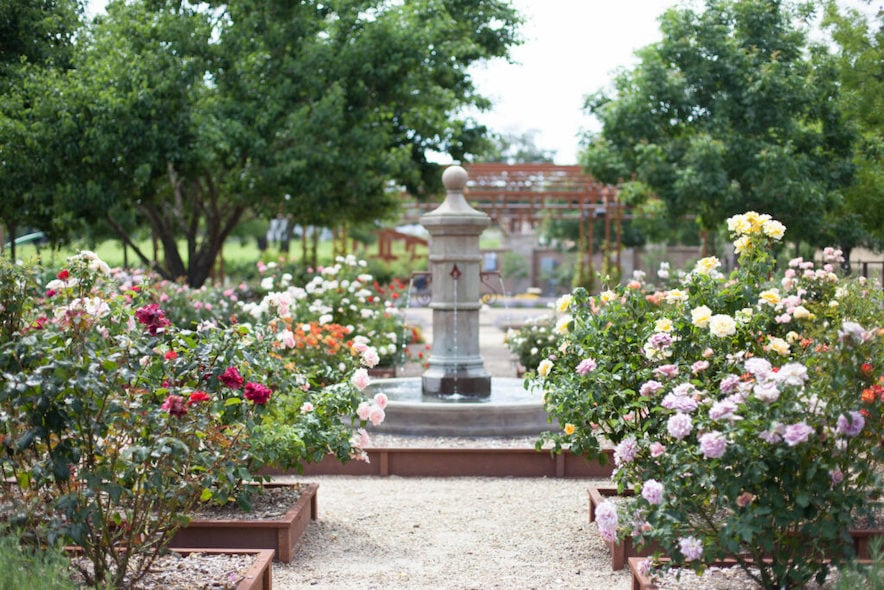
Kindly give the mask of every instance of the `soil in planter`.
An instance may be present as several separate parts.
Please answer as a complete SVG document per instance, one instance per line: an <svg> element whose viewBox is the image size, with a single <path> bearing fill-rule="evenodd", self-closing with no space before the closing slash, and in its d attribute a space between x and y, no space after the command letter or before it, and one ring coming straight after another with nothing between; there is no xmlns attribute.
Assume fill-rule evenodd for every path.
<svg viewBox="0 0 884 590"><path fill-rule="evenodd" d="M266 487L250 496L251 510L245 511L235 502L231 502L222 506L209 504L202 506L197 510L191 512L189 517L193 520L268 520L282 518L299 499L303 492L302 485L286 485L280 486Z"/></svg>
<svg viewBox="0 0 884 590"><path fill-rule="evenodd" d="M185 555L172 552L158 558L149 571L139 582L132 586L132 590L234 590L255 562L257 554L222 554L192 553ZM72 563L72 580L80 586L86 582ZM78 565L91 568L91 563L82 558L76 558Z"/></svg>

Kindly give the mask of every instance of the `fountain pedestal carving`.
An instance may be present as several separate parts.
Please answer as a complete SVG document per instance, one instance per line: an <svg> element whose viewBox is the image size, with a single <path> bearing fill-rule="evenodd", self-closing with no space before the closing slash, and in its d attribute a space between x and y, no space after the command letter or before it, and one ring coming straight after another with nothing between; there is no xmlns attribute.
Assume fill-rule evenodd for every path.
<svg viewBox="0 0 884 590"><path fill-rule="evenodd" d="M422 391L425 396L448 397L487 398L491 391L491 378L479 353L480 274L482 260L479 245L480 235L490 223L490 217L468 205L463 192L469 175L459 166L451 166L444 171L442 179L446 189L446 199L437 209L421 217L421 223L430 234L429 265L432 277L433 342L426 372L422 375Z"/></svg>

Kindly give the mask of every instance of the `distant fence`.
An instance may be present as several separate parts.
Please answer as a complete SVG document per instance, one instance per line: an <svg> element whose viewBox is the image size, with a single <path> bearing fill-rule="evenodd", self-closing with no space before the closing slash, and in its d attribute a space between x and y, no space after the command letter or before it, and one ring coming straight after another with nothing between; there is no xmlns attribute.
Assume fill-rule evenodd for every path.
<svg viewBox="0 0 884 590"><path fill-rule="evenodd" d="M850 274L853 276L862 276L874 281L877 281L879 285L884 285L884 260L874 261L850 260Z"/></svg>

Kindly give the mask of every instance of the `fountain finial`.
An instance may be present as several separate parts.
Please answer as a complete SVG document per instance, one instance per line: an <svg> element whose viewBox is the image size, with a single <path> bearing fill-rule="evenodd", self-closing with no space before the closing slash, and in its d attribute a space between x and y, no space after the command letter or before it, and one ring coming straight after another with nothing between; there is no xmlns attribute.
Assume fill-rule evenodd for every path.
<svg viewBox="0 0 884 590"><path fill-rule="evenodd" d="M448 166L443 173L442 180L445 187L448 191L462 191L466 186L468 178L468 174L464 168L458 165Z"/></svg>

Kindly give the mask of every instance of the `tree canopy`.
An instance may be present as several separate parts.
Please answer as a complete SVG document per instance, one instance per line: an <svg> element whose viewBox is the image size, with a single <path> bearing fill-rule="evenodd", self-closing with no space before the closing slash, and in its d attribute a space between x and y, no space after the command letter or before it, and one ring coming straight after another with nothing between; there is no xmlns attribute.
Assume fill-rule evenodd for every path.
<svg viewBox="0 0 884 590"><path fill-rule="evenodd" d="M845 251L862 244L880 248L884 246L884 11L879 10L874 20L866 18L856 9L840 9L835 1L829 1L826 7L824 24L831 33L836 49L834 56L839 75L841 106L846 115L857 128L861 137L853 159L856 168L855 183L846 189L844 213L838 225L840 244Z"/></svg>
<svg viewBox="0 0 884 590"><path fill-rule="evenodd" d="M582 160L589 172L604 182L636 183L632 195L660 197L671 217L695 215L705 229L715 228L728 216L751 209L769 213L790 227L790 235L815 245L826 241L846 188L853 182L854 129L840 111L838 77L824 45L809 42L807 21L813 15L814 3L760 0L707 0L703 11L681 8L670 9L660 18L663 40L637 51L640 64L615 76L613 92L600 91L588 98L585 108L602 122L602 133L588 138Z"/></svg>
<svg viewBox="0 0 884 590"><path fill-rule="evenodd" d="M78 42L74 70L44 79L43 113L46 129L39 142L43 157L53 165L42 178L29 180L52 188L46 207L93 224L102 219L135 249L131 235L139 225L148 225L163 247L163 262L157 269L168 278L184 277L193 287L204 283L225 238L249 210L265 215L289 214L299 223L330 227L385 217L398 207L398 195L389 187L405 185L415 192L431 192L439 187L437 168L425 158L430 149L460 159L478 146L485 129L455 115L468 105L487 108L490 104L476 92L467 68L476 61L506 56L517 39L518 16L505 0L416 0L392 3L379 0L292 1L288 0L233 0L193 4L176 0L113 0ZM184 237L187 251L179 252L177 239ZM145 263L150 257L136 249Z"/></svg>
<svg viewBox="0 0 884 590"><path fill-rule="evenodd" d="M46 163L41 157L41 134L47 131L41 123L40 97L46 92L42 80L52 72L64 71L72 66L76 32L82 24L82 2L78 0L0 0L0 187L0 223L10 231L11 255L15 256L15 231L21 227L40 227L50 231L53 218L48 208L40 205L47 187L33 181L46 175ZM0 230L0 250L6 241Z"/></svg>

